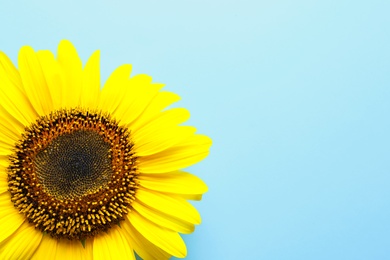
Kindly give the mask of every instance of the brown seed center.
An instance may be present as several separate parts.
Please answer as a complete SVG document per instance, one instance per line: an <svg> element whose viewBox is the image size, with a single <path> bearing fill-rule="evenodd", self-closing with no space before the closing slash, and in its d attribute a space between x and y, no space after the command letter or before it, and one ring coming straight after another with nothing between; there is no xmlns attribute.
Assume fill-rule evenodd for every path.
<svg viewBox="0 0 390 260"><path fill-rule="evenodd" d="M36 154L33 163L38 180L47 192L58 199L65 199L81 197L87 194L95 192L109 182L113 173L111 159L110 144L104 141L103 137L94 131L80 130L58 136L47 147Z"/></svg>
<svg viewBox="0 0 390 260"><path fill-rule="evenodd" d="M44 232L50 233L54 237L72 239L84 239L106 230L114 224L118 224L131 209L131 203L134 199L134 195L137 189L137 176L136 159L128 130L120 126L108 115L76 109L71 110L62 110L40 118L24 132L20 141L15 147L15 154L10 157L10 165L8 169L8 183L11 199L17 209L27 217L28 221Z"/></svg>

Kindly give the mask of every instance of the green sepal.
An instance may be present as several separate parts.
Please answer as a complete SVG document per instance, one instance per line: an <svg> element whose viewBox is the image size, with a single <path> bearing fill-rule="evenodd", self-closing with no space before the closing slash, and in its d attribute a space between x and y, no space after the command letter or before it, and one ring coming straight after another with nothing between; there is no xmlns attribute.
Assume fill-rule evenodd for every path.
<svg viewBox="0 0 390 260"><path fill-rule="evenodd" d="M82 238L81 240L80 238L81 245L82 243L83 248L85 248L86 242L86 238Z"/></svg>

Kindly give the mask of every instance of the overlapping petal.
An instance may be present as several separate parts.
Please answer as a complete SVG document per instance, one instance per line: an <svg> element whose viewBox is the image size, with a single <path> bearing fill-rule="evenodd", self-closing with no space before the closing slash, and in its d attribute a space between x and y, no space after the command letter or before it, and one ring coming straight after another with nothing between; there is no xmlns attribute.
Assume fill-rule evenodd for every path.
<svg viewBox="0 0 390 260"><path fill-rule="evenodd" d="M132 207L141 215L147 219L158 225L180 233L189 234L193 232L195 228L194 224L188 222L184 220L176 218L176 217L165 214L160 211L154 209L136 201L132 202Z"/></svg>
<svg viewBox="0 0 390 260"><path fill-rule="evenodd" d="M139 176L139 182L141 186L152 190L169 193L184 194L204 194L208 189L207 185L198 177L189 173L182 171L177 171L173 172L153 175L143 175Z"/></svg>
<svg viewBox="0 0 390 260"><path fill-rule="evenodd" d="M61 240L57 240L57 245L55 255L56 255L54 259L62 260L75 259L83 259L88 260L93 259L92 243L92 239L87 239L84 247L80 241L76 240L60 239Z"/></svg>
<svg viewBox="0 0 390 260"><path fill-rule="evenodd" d="M57 240L53 238L46 234L47 235L43 235L42 239L37 249L32 257L32 260L51 259L58 259L57 256L57 244L58 244Z"/></svg>
<svg viewBox="0 0 390 260"><path fill-rule="evenodd" d="M43 71L46 82L49 87L51 96L52 96L53 110L58 110L64 108L66 104L69 100L65 94L65 81L66 81L63 69L50 51L44 50L46 51L38 51L37 54L39 60Z"/></svg>
<svg viewBox="0 0 390 260"><path fill-rule="evenodd" d="M111 112L116 119L120 119L123 124L127 126L133 122L137 118L138 118L151 102L158 92L163 86L163 84L152 83L152 77L145 75L141 74L130 78L126 84L124 91L124 97L122 100L122 104L127 104L125 105L118 106L116 110Z"/></svg>
<svg viewBox="0 0 390 260"><path fill-rule="evenodd" d="M25 222L19 227L20 228L4 241L0 245L0 259L30 259L33 255L39 245L42 238L43 234L35 229L35 227L27 222Z"/></svg>
<svg viewBox="0 0 390 260"><path fill-rule="evenodd" d="M87 108L97 108L100 98L100 86L101 88L100 81L100 52L96 50L89 59L83 71L82 76L81 96L80 101L81 106Z"/></svg>
<svg viewBox="0 0 390 260"><path fill-rule="evenodd" d="M188 167L206 158L209 153L209 149L212 143L211 139L209 137L202 135L195 135L175 146L155 154L148 156L140 157L139 168L140 172L148 174L159 173L165 173L174 171Z"/></svg>
<svg viewBox="0 0 390 260"><path fill-rule="evenodd" d="M104 85L101 94L101 101L99 108L108 111L112 111L111 113L117 110L121 105L126 95L127 90L131 87L130 81L129 79L132 68L128 63L117 68L110 76Z"/></svg>
<svg viewBox="0 0 390 260"><path fill-rule="evenodd" d="M4 53L0 52L0 79L1 83L0 94L0 121L5 122L12 125L17 129L14 130L23 130L23 127L27 125L36 118L38 114L25 92L21 76L7 56Z"/></svg>
<svg viewBox="0 0 390 260"><path fill-rule="evenodd" d="M120 227L114 227L107 231L107 233L99 235L94 238L93 251L93 258L97 260L111 260L132 259L136 260L130 243L129 244Z"/></svg>
<svg viewBox="0 0 390 260"><path fill-rule="evenodd" d="M17 211L14 207L11 201L11 197L9 192L5 191L5 192L0 193L0 231L1 229L0 236L0 242L1 242L9 238L25 221L25 220L24 216Z"/></svg>
<svg viewBox="0 0 390 260"><path fill-rule="evenodd" d="M176 126L188 119L189 115L188 110L178 108L167 111L157 118L137 131L132 131L132 140L134 141L136 152L138 156L145 156L155 154L179 143L182 141L187 139L194 135L196 128L188 126Z"/></svg>
<svg viewBox="0 0 390 260"><path fill-rule="evenodd" d="M197 210L188 202L184 199L178 196L163 194L165 193L155 192L142 188L138 188L136 196L137 200L146 205L156 210L179 219L195 224L201 224L201 218Z"/></svg>
<svg viewBox="0 0 390 260"><path fill-rule="evenodd" d="M148 123L155 118L159 116L162 111L174 103L180 100L180 96L174 93L165 91L159 91L154 97L147 107L137 119L137 120L131 122L129 126L133 132L135 132L140 129L146 124Z"/></svg>
<svg viewBox="0 0 390 260"><path fill-rule="evenodd" d="M75 48L70 41L64 40L59 43L58 49L58 60L59 66L64 76L63 79L63 84L60 90L62 90L61 94L63 102L65 107L72 108L77 106L80 104L83 79L82 63L79 57ZM91 77L95 77L97 82L89 83L83 82L87 85L93 89L97 92L96 87L100 87L100 74L98 65L99 61L98 57L93 56L96 60L90 61L89 67L85 70L92 74ZM93 63L92 67L95 67L92 69L90 69L91 63ZM54 85L51 89L55 88Z"/></svg>
<svg viewBox="0 0 390 260"><path fill-rule="evenodd" d="M124 234L129 244L131 244L136 252L142 259L147 260L160 260L169 259L171 255L167 253L148 240L137 231L129 221L127 218L122 222L121 226L124 232Z"/></svg>
<svg viewBox="0 0 390 260"><path fill-rule="evenodd" d="M178 233L157 225L144 218L135 211L128 215L129 221L139 233L151 242L169 254L177 257L182 258L186 256L187 250L184 242Z"/></svg>
<svg viewBox="0 0 390 260"><path fill-rule="evenodd" d="M37 56L33 49L31 47L25 46L20 50L18 58L18 66L25 92L33 107L37 113L41 116L49 114L53 109L53 104L52 97L43 72L41 65Z"/></svg>

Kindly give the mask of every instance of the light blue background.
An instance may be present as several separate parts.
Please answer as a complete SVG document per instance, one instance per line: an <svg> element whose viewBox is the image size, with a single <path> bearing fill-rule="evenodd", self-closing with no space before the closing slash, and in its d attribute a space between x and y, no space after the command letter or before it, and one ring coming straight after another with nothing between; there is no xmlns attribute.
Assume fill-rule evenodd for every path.
<svg viewBox="0 0 390 260"><path fill-rule="evenodd" d="M67 38L75 44L84 62L95 49L101 49L102 81L118 66L124 63L133 63L134 73L146 73L153 76L155 81L167 83L166 89L182 95L181 106L189 108L192 113L190 124L197 126L200 132L210 135L214 141L210 157L190 170L207 181L210 190L200 203L195 203L203 217L203 222L191 236L184 236L188 247L188 259L390 259L390 159L390 72L390 1L304 1L218 0L118 1L1 1L0 6L0 48L15 61L21 45L30 45L37 49L55 50L60 39Z"/></svg>

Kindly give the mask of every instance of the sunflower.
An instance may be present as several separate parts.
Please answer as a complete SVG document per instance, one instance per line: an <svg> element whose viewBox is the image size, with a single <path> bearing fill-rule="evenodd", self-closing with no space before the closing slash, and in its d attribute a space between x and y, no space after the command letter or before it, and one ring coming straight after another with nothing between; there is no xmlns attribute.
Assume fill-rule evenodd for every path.
<svg viewBox="0 0 390 260"><path fill-rule="evenodd" d="M135 259L135 253L144 259L168 259L173 256L182 258L186 256L186 247L179 233L186 234L193 232L195 226L201 222L200 214L187 200L200 200L207 187L202 180L182 169L194 164L208 156L211 140L206 136L197 134L194 127L181 125L189 118L189 112L182 108L166 108L180 99L177 94L161 90L164 85L153 83L151 77L142 74L130 77L131 65L122 65L113 72L103 86L100 85L99 52L93 53L84 68L76 50L70 42L65 40L60 42L56 59L50 51L35 51L29 46L22 47L19 53L17 69L6 55L0 51L0 259Z"/></svg>

